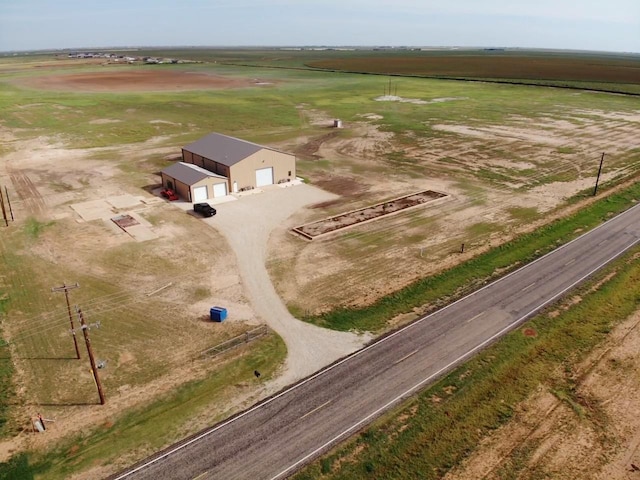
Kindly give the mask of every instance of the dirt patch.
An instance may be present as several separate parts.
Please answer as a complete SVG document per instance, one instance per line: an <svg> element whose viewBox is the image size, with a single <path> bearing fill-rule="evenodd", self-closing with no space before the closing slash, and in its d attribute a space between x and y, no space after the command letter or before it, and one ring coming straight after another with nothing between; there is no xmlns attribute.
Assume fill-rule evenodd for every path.
<svg viewBox="0 0 640 480"><path fill-rule="evenodd" d="M405 192L429 189L449 193L448 201L388 217L384 222L370 222L309 242L302 242L286 232L278 232L271 238L274 265L286 263L290 267L277 280L277 287L287 303L300 308L308 314L319 314L337 306L364 306L417 280L462 262L521 233L529 231L586 204L568 206L563 203L577 193L593 187L600 157L592 152L607 151L601 184L614 178L633 177L633 139L637 138L633 112L608 112L613 118L607 118L590 111L571 109L531 119L514 113L498 124L471 119L463 124L444 124L441 119L424 122L432 134L385 131L384 119L368 108L346 120L348 125L338 136L324 137L314 154L323 165L317 169L310 160L307 176L312 184L337 194L340 198L320 204L282 228L291 228L309 221L364 207ZM329 126L331 116L298 104L300 117ZM313 141L315 137L301 137L282 148L299 147ZM465 243L465 252L460 254L460 244Z"/></svg>
<svg viewBox="0 0 640 480"><path fill-rule="evenodd" d="M252 86L256 84L248 79L238 79L203 73L177 70L169 70L157 68L153 70L142 70L109 71L92 73L82 73L58 75L47 75L23 78L15 81L23 85L38 89L53 90L98 92L127 91L150 91L239 88Z"/></svg>
<svg viewBox="0 0 640 480"><path fill-rule="evenodd" d="M325 219L297 227L293 228L292 231L310 240L316 237L380 218L407 209L422 205L426 203L446 196L446 194L429 190L409 195L390 200L374 205L344 213Z"/></svg>
<svg viewBox="0 0 640 480"><path fill-rule="evenodd" d="M341 196L343 198L315 204L310 208L318 209L325 208L340 203L344 203L344 197L357 198L362 197L369 187L357 179L347 176L336 176L329 174L318 177L313 183L324 190Z"/></svg>
<svg viewBox="0 0 640 480"><path fill-rule="evenodd" d="M506 471L511 473L510 478L530 478L628 480L640 478L640 471L633 467L640 467L640 396L636 394L640 389L640 355L640 311L614 329L605 343L595 351L578 368L574 375L579 380L575 389L576 402L584 414L580 415L566 403L561 401L543 385L528 399L517 407L514 419L481 441L478 447L463 463L445 476L445 480L501 479Z"/></svg>
<svg viewBox="0 0 640 480"><path fill-rule="evenodd" d="M317 153L323 143L332 139L336 137L340 133L337 131L332 131L332 132L316 137L296 148L294 152L296 156L305 159L319 159L320 157Z"/></svg>

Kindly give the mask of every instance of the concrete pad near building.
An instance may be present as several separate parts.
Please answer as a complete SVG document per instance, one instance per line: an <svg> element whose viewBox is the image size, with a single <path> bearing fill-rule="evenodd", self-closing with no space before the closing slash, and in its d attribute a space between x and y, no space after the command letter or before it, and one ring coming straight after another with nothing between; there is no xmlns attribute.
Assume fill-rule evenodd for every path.
<svg viewBox="0 0 640 480"><path fill-rule="evenodd" d="M107 219L114 215L113 206L108 203L104 199L100 199L74 204L70 207L85 221L90 221L100 219Z"/></svg>
<svg viewBox="0 0 640 480"><path fill-rule="evenodd" d="M124 209L136 207L141 206L142 204L140 197L135 197L132 195L126 194L117 196L109 197L105 199L109 204L118 209Z"/></svg>

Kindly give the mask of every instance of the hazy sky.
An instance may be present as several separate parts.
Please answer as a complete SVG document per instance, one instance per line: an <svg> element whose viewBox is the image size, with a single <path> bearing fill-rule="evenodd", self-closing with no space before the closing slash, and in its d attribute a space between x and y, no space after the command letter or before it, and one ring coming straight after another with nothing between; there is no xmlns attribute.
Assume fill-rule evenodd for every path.
<svg viewBox="0 0 640 480"><path fill-rule="evenodd" d="M141 46L192 45L215 46L344 45L480 46L554 48L635 52L640 53L640 0L386 0L50 0L0 0L0 51L111 46Z"/></svg>

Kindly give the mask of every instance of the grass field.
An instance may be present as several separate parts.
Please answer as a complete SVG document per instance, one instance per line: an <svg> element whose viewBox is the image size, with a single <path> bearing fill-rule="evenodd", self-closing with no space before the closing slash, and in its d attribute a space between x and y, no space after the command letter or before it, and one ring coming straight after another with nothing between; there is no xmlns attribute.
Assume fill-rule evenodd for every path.
<svg viewBox="0 0 640 480"><path fill-rule="evenodd" d="M255 345L232 354L240 357L236 361L226 362L219 358L212 362L222 364L204 378L187 383L172 391L160 396L144 406L113 414L97 428L93 428L57 443L55 447L42 451L30 451L5 464L0 463L0 479L65 479L80 472L92 469L107 472L123 468L156 451L234 413L240 406L236 399L245 391L250 394L250 385L256 382L252 371L259 369L263 375L260 381L268 381L286 354L286 349L282 341L272 334L258 341ZM206 368L201 363L198 368Z"/></svg>
<svg viewBox="0 0 640 480"><path fill-rule="evenodd" d="M633 54L590 52L482 49L444 49L438 50L402 49L354 49L350 50L328 49L303 49L299 50L287 49L193 49L156 50L140 51L140 55L160 55L177 58L184 58L205 62L214 62L230 64L257 65L274 68L316 68L339 71L391 75L462 79L478 79L503 82L518 82L640 94L640 56Z"/></svg>
<svg viewBox="0 0 640 480"><path fill-rule="evenodd" d="M45 445L13 458L17 468L34 469L43 478L60 478L114 457L130 445L136 415L144 405L154 405L143 433L156 421L163 436L136 453L142 454L189 431L188 415L198 415L205 403L195 402L175 430L162 405L179 405L185 396L168 397L168 390L181 388L200 399L220 387L218 372L240 367L239 378L251 369L240 358L187 379L179 373L194 353L249 328L256 319L246 312L244 321L217 326L202 320L209 301L227 301L239 311L250 312L231 252L219 234L163 203L148 205L140 212L160 237L142 244L115 234L100 220L80 222L70 205L121 194L148 195L159 182L157 172L179 157L180 147L214 130L298 154L298 174L339 196L337 200L300 212L290 223L313 220L428 188L450 193L450 203L407 213L308 244L289 235L285 224L271 236L269 266L278 290L294 311L311 317L337 306L343 309L314 319L334 328L385 329L384 315L436 298L399 294L401 307L372 308L364 315L345 308L372 304L382 296L450 265L463 241L472 257L529 224L540 222L570 204L572 197L592 184L602 150L607 152L602 189L635 175L640 164L640 151L634 138L640 107L637 98L578 91L414 78L393 78L392 89L401 100L383 101L379 99L389 89L387 77L317 71L304 66L306 62L340 58L341 52L177 51L165 53L177 57L189 56L209 63L187 65L121 66L60 62L52 57L0 60L1 147L0 184L8 187L19 219L0 238L0 254L7 273L1 278L2 334L11 344L0 349L0 434L19 437L36 408L66 424L94 409L97 398L85 361L75 361L63 294L51 294L51 287L78 281L81 287L70 294L91 322L101 321L101 328L90 331L95 351L108 365L101 373L108 399L133 399L132 392L148 390L126 410L99 418L122 430L122 444L107 446L114 430L97 426L87 417L59 439L59 451ZM63 75L100 75L104 72L163 72L204 74L244 83L242 87L156 91L53 89ZM268 370L281 360L281 346L266 342L246 355L258 355L271 347L278 353ZM512 265L534 250L517 247L500 265ZM468 272L455 274L446 292L455 292L455 282L474 282ZM344 119L346 129L329 129L334 118ZM156 296L145 295L171 281L175 284ZM554 238L567 238L571 230L550 230ZM27 179L35 186L33 191L19 190ZM486 261L484 279L496 264ZM82 439L76 435L82 424L88 433ZM600 211L584 224L603 218ZM154 390L166 378L165 390ZM82 454L76 445L88 446Z"/></svg>

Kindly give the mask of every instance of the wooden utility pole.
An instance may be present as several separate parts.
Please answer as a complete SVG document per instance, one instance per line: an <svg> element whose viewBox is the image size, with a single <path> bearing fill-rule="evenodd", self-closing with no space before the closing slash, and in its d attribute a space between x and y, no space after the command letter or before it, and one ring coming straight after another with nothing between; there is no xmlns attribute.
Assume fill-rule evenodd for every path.
<svg viewBox="0 0 640 480"><path fill-rule="evenodd" d="M2 191L1 187L0 190L0 206L2 211L3 217L5 224L5 226L8 226L8 222L7 217Z"/></svg>
<svg viewBox="0 0 640 480"><path fill-rule="evenodd" d="M69 299L69 290L79 288L79 284L77 283L67 286L64 282L62 287L53 287L51 292L57 292L64 291L65 295L66 302L71 328L77 359L81 359L80 355L76 335Z"/></svg>
<svg viewBox="0 0 640 480"><path fill-rule="evenodd" d="M600 163L598 172L595 186L593 194L594 197L597 193L598 185L602 169L605 154L603 151Z"/></svg>
<svg viewBox="0 0 640 480"><path fill-rule="evenodd" d="M5 192L6 198L10 213L12 221L14 221L14 218L10 201L9 199L7 187L5 185Z"/></svg>
<svg viewBox="0 0 640 480"><path fill-rule="evenodd" d="M94 379L98 392L100 399L100 404L103 405L105 404L105 398L100 381L92 350L88 332L88 327L85 322L83 315L80 309L76 305L76 311L79 317L81 328L83 332L88 354Z"/></svg>

